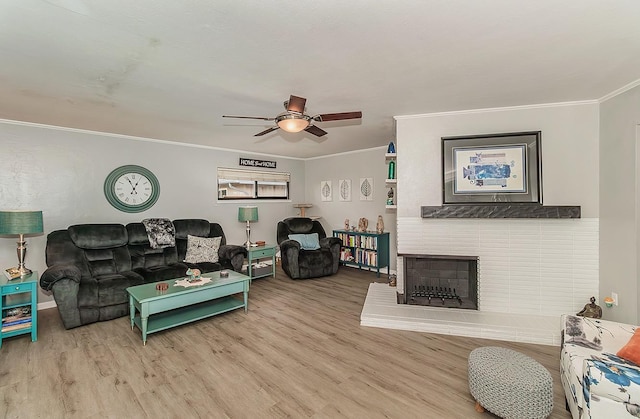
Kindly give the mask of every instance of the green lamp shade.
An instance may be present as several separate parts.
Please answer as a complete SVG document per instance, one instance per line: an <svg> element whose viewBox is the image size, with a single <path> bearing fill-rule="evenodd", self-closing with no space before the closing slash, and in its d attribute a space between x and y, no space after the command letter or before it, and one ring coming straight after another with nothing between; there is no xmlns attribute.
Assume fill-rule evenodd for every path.
<svg viewBox="0 0 640 419"><path fill-rule="evenodd" d="M43 232L43 220L42 211L0 211L0 235L11 235L41 233Z"/></svg>
<svg viewBox="0 0 640 419"><path fill-rule="evenodd" d="M238 221L244 222L247 221L258 221L258 208L254 206L250 206L252 207L240 207L238 213Z"/></svg>

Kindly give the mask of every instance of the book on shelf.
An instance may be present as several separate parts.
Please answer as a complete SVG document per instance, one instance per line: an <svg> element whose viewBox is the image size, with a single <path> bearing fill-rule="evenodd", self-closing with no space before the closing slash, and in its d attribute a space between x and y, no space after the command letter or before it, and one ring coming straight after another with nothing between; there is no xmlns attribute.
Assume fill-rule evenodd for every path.
<svg viewBox="0 0 640 419"><path fill-rule="evenodd" d="M19 270L16 268L9 268L4 270L5 276L10 280L20 278L21 275Z"/></svg>
<svg viewBox="0 0 640 419"><path fill-rule="evenodd" d="M24 306L11 308L2 310L2 321L4 321L8 318L27 317L31 317L31 307L29 304Z"/></svg>
<svg viewBox="0 0 640 419"><path fill-rule="evenodd" d="M29 317L19 318L12 320L5 321L3 318L2 324L2 328L5 328L6 326L10 326L27 323L31 323L32 320L30 316Z"/></svg>
<svg viewBox="0 0 640 419"><path fill-rule="evenodd" d="M30 322L13 325L7 326L3 326L1 330L4 333L17 330L29 328L31 327L32 323L29 321Z"/></svg>

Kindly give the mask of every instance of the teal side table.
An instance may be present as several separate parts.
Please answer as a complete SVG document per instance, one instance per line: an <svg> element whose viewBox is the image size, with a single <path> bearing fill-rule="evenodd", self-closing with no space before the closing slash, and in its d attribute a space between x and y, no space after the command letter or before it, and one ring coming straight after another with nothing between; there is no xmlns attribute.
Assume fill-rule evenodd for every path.
<svg viewBox="0 0 640 419"><path fill-rule="evenodd" d="M261 246L247 248L248 253L247 257L248 261L247 268L247 275L252 279L254 279L269 276L275 277L275 265L276 245L268 244ZM268 268L257 268L253 265L261 259L265 259L270 257L271 261L271 266Z"/></svg>
<svg viewBox="0 0 640 419"><path fill-rule="evenodd" d="M2 314L2 327L0 330L0 348L3 339L18 335L27 334L31 334L31 341L37 341L37 294L38 272L35 271L30 275L9 281L6 277L0 278L0 310ZM28 310L30 310L30 314L25 314Z"/></svg>

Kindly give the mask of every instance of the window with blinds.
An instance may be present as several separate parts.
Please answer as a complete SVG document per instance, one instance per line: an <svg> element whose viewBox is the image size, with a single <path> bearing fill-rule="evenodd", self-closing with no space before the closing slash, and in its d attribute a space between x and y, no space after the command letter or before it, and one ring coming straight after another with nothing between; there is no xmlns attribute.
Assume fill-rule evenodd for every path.
<svg viewBox="0 0 640 419"><path fill-rule="evenodd" d="M289 192L290 174L288 173L259 171L227 168L217 168L218 190L218 200L225 200L250 199L289 199Z"/></svg>

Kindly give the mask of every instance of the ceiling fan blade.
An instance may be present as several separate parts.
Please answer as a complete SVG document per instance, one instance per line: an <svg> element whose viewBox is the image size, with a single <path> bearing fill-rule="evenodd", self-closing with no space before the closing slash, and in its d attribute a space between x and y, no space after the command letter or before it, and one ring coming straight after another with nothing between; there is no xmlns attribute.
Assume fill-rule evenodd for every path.
<svg viewBox="0 0 640 419"><path fill-rule="evenodd" d="M306 98L299 97L292 95L291 95L287 105L286 108L287 111L303 114L304 112L306 102Z"/></svg>
<svg viewBox="0 0 640 419"><path fill-rule="evenodd" d="M277 127L272 127L268 129L254 135L255 136L262 136L271 132L279 129L279 127L275 126Z"/></svg>
<svg viewBox="0 0 640 419"><path fill-rule="evenodd" d="M327 134L327 132L320 128L314 125L310 125L304 130L319 137L323 136Z"/></svg>
<svg viewBox="0 0 640 419"><path fill-rule="evenodd" d="M319 121L331 121L351 119L355 119L362 118L362 112L359 111L355 112L349 112L337 113L321 114L314 116L313 119Z"/></svg>
<svg viewBox="0 0 640 419"><path fill-rule="evenodd" d="M234 118L249 119L253 119L269 121L275 120L276 119L272 117L270 118L266 117L262 117L242 116L224 115L221 117L228 118Z"/></svg>

